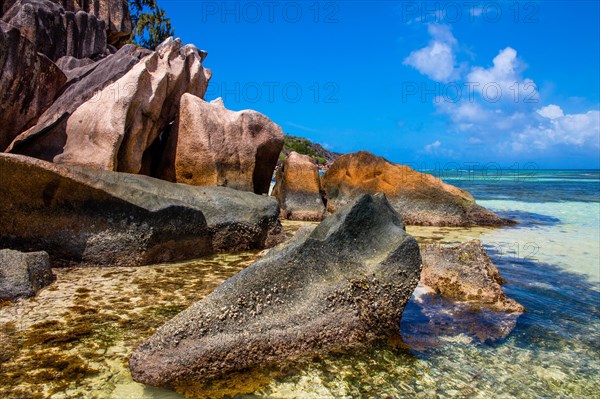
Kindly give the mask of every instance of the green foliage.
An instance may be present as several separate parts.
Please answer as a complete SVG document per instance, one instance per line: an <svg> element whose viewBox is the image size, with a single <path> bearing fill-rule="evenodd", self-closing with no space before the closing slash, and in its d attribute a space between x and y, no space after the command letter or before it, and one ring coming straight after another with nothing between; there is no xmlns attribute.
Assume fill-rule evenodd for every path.
<svg viewBox="0 0 600 399"><path fill-rule="evenodd" d="M155 0L130 0L130 10L133 28L132 35L130 41L135 44L153 50L161 43L170 36L174 36L174 31L171 26L170 18L167 18L166 13L163 9L159 7Z"/></svg>
<svg viewBox="0 0 600 399"><path fill-rule="evenodd" d="M294 151L300 154L307 155L317 158L318 154L312 149L310 147L311 142L307 139L291 136L285 136L284 145L284 150Z"/></svg>
<svg viewBox="0 0 600 399"><path fill-rule="evenodd" d="M295 151L299 154L308 155L314 158L318 163L323 164L327 164L327 159L322 156L316 151L312 148L316 145L309 140L301 137L289 136L286 135L283 144L283 150L289 152ZM283 156L279 155L279 159L285 159L285 155Z"/></svg>
<svg viewBox="0 0 600 399"><path fill-rule="evenodd" d="M284 146L282 154L280 156L280 160L285 159L285 155L284 152L287 153L294 151L300 154L304 155L308 155L312 157L319 164L325 164L328 162L327 155L324 156L323 152L327 153L320 145L312 143L310 140L304 138L288 135L286 135L284 141Z"/></svg>

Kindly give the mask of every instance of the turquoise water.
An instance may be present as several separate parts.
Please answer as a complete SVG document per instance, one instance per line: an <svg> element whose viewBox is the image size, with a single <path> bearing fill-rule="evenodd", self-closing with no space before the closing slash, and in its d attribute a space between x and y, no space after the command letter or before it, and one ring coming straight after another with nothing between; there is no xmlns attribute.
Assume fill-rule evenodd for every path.
<svg viewBox="0 0 600 399"><path fill-rule="evenodd" d="M458 174L445 180L471 192L480 204L502 215L519 221L520 225L514 228L498 229L481 238L497 250L499 256L522 258L555 266L568 272L582 273L588 281L597 286L600 279L600 170L544 170L515 172L506 170L487 174L484 171Z"/></svg>
<svg viewBox="0 0 600 399"><path fill-rule="evenodd" d="M423 242L456 243L479 237L506 281L505 292L526 307L528 312L518 317L468 309L440 299L426 299L418 288L404 311L397 342L353 353L333 354L290 365L259 381L245 381L254 393L236 398L532 398L597 398L600 391L600 173L596 171L545 171L527 178L476 176L450 178L446 180L473 193L480 204L520 222L517 226L497 229L473 228L408 227L408 231ZM213 290L219 284L259 258L259 253L222 254L176 265L154 265L145 267L100 269L89 268L56 270L57 281L35 297L0 307L0 343L3 347L0 392L1 397L132 399L184 398L173 392L134 383L126 365L131 351L171 316ZM207 398L229 386L203 393ZM78 361L80 369L71 366Z"/></svg>
<svg viewBox="0 0 600 399"><path fill-rule="evenodd" d="M511 170L490 175L462 172L443 180L471 192L480 204L521 223L517 226L498 229L465 229L413 228L412 233L448 242L457 242L472 238L480 238L507 283L504 288L507 294L525 306L527 312L514 321L491 314L458 314L452 304L441 301L429 305L435 314L423 307L417 292L405 310L400 328L402 338L409 347L396 351L387 347L350 355L331 356L308 364L259 392L259 396L286 398L352 398L356 397L389 398L406 397L441 398L450 397L473 398L596 398L600 390L600 176L599 170L545 171L518 174ZM514 330L505 338L501 327L514 325Z"/></svg>

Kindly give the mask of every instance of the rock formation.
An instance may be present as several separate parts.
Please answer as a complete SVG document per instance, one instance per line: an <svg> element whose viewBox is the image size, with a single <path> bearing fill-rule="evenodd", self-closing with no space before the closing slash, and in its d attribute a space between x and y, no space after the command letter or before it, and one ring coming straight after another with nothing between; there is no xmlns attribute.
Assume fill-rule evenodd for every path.
<svg viewBox="0 0 600 399"><path fill-rule="evenodd" d="M132 25L129 10L129 5L127 0L51 0L63 9L62 13L69 12L74 15L80 12L86 13L98 20L104 23L106 31L105 35L109 44L118 48L122 47L128 40L132 31ZM0 17L7 13L19 0L0 0Z"/></svg>
<svg viewBox="0 0 600 399"><path fill-rule="evenodd" d="M129 9L129 5L127 0L53 0L63 6L66 10L74 12L82 11L95 16L99 20L104 21L106 25L108 44L112 45L119 48L126 44L130 37L132 30L132 24Z"/></svg>
<svg viewBox="0 0 600 399"><path fill-rule="evenodd" d="M76 58L97 57L105 54L107 43L107 31L105 22L96 18L95 16L82 11L75 12L67 11L57 4L50 0L19 0L3 15L2 20L19 29L22 35L32 42L38 51L55 61L64 56L72 56Z"/></svg>
<svg viewBox="0 0 600 399"><path fill-rule="evenodd" d="M365 193L385 192L390 202L401 215L405 224L413 225L456 226L487 225L493 226L515 224L511 220L504 219L476 204L474 199L468 192L445 183L431 175L420 173L407 166L394 164L382 158L364 151L341 156L322 177L322 186L326 196L328 211L333 212L355 198Z"/></svg>
<svg viewBox="0 0 600 399"><path fill-rule="evenodd" d="M506 296L501 286L505 282L483 248L479 240L474 240L452 247L446 247L436 244L422 246L423 268L420 284L429 288L437 294L450 299L469 302L479 307L483 306L493 310L507 312L524 312L524 307Z"/></svg>
<svg viewBox="0 0 600 399"><path fill-rule="evenodd" d="M63 153L54 157L54 162L79 165L108 170L132 173L139 173L143 168L142 164L144 153L175 118L178 112L180 99L184 93L189 93L202 97L206 90L211 71L203 69L202 62L206 54L190 44L183 47L180 40L170 38L157 47L156 51L142 60L117 81L107 86L93 98L84 103L69 117L66 127L66 142Z"/></svg>
<svg viewBox="0 0 600 399"><path fill-rule="evenodd" d="M57 265L136 265L190 259L220 251L260 249L273 244L279 237L281 225L278 220L279 208L275 199L225 188L211 187L202 188L170 183L149 177L58 165L28 157L10 154L0 154L0 246L24 250L46 250Z"/></svg>
<svg viewBox="0 0 600 399"><path fill-rule="evenodd" d="M162 178L171 181L200 186L224 186L260 194L268 192L279 154L283 146L284 135L281 128L265 116L255 111L248 110L236 112L226 109L220 98L210 103L190 94L183 94L178 117L167 145L168 149L162 169Z"/></svg>
<svg viewBox="0 0 600 399"><path fill-rule="evenodd" d="M0 299L4 299L13 300L22 297L29 297L33 296L41 289L49 285L56 279L52 272L48 254L44 252L23 253L18 251L7 249L0 249Z"/></svg>
<svg viewBox="0 0 600 399"><path fill-rule="evenodd" d="M277 198L281 208L282 218L293 220L320 221L324 218L326 212L321 193L320 180L318 167L310 156L306 155L301 155L295 152L291 152L283 162L277 171L276 180L276 184L273 191L273 195Z"/></svg>
<svg viewBox="0 0 600 399"><path fill-rule="evenodd" d="M211 294L178 315L158 330L156 334L136 349L130 359L130 369L135 380L146 384L192 390L195 381L222 377L233 371L244 370L281 363L301 356L363 345L376 339L398 334L401 315L419 279L421 260L418 245L405 231L402 221L382 194L374 196L366 195L328 218L312 231L306 229L300 232L286 246L274 248L262 259L226 281Z"/></svg>
<svg viewBox="0 0 600 399"><path fill-rule="evenodd" d="M4 150L18 134L35 123L40 114L50 106L66 81L66 77L60 69L46 57L38 53L32 43L23 37L17 29L0 21L0 151Z"/></svg>
<svg viewBox="0 0 600 399"><path fill-rule="evenodd" d="M56 155L62 154L67 138L66 133L67 121L79 106L88 101L99 101L102 89L124 76L139 60L145 53L140 51L133 45L126 45L115 54L109 56L97 62L68 70L69 79L62 90L61 94L51 106L40 116L36 125L19 135L6 150L8 152L26 155L52 162Z"/></svg>

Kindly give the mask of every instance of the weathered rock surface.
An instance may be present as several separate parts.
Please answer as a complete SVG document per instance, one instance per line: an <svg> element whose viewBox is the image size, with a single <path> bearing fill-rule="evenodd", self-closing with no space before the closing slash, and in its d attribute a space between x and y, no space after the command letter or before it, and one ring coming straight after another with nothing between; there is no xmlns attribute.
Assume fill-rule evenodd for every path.
<svg viewBox="0 0 600 399"><path fill-rule="evenodd" d="M4 150L19 133L33 124L41 113L47 109L55 98L66 81L66 77L60 69L46 57L38 53L32 43L19 34L18 30L0 21L0 151Z"/></svg>
<svg viewBox="0 0 600 399"><path fill-rule="evenodd" d="M70 80L73 76L71 74L73 70L76 70L89 65L94 64L95 61L89 58L83 58L79 59L72 56L63 56L56 61L55 63L67 76Z"/></svg>
<svg viewBox="0 0 600 399"><path fill-rule="evenodd" d="M200 186L226 186L240 190L251 191L259 194L268 193L274 170L283 145L284 136L281 128L265 116L255 111L247 110L237 112L226 109L220 98L209 103L194 95L186 94L181 98L181 105L176 123L168 140L166 155L162 168L161 177L167 180Z"/></svg>
<svg viewBox="0 0 600 399"><path fill-rule="evenodd" d="M406 166L391 163L383 158L364 151L341 156L322 177L322 187L326 195L328 211L333 212L356 197L366 193L384 192L390 202L401 215L404 222L410 225L458 226L485 225L509 225L515 223L497 215L478 205L468 192L443 182L432 175L420 173Z"/></svg>
<svg viewBox="0 0 600 399"><path fill-rule="evenodd" d="M65 56L72 56L76 58L94 57L103 55L106 51L107 39L106 25L104 21L98 20L95 16L82 11L73 12L67 11L51 0L19 0L3 15L2 20L19 29L22 35L31 41L39 52L44 54L53 61Z"/></svg>
<svg viewBox="0 0 600 399"><path fill-rule="evenodd" d="M66 127L66 141L63 153L54 157L54 162L72 164L101 169L133 173L139 173L143 168L144 153L176 117L181 97L184 93L189 93L202 97L206 90L210 76L210 71L203 68L202 61L207 54L190 45L183 46L179 39L169 38L158 47L155 52L143 59L121 78L103 89L97 96L81 105L68 119Z"/></svg>
<svg viewBox="0 0 600 399"><path fill-rule="evenodd" d="M24 250L47 250L55 264L60 266L74 263L85 265L137 265L194 258L219 251L259 249L273 244L280 233L281 226L278 220L279 208L274 199L225 188L213 187L202 188L170 183L149 177L59 165L18 155L0 153L0 246Z"/></svg>
<svg viewBox="0 0 600 399"><path fill-rule="evenodd" d="M402 221L382 194L374 196L364 195L349 206L328 218L312 231L308 229L299 232L289 244L272 250L262 259L226 281L210 295L178 315L158 330L156 334L136 349L129 361L134 380L148 384L192 390L196 381L226 376L230 372L277 364L300 356L363 345L371 341L398 333L402 312L419 279L421 260L418 245L405 231Z"/></svg>
<svg viewBox="0 0 600 399"><path fill-rule="evenodd" d="M108 43L118 48L126 44L132 32L132 26L131 17L129 11L129 5L127 0L52 0L63 6L64 10L75 12L82 11L95 16L98 20L105 21L107 30Z"/></svg>
<svg viewBox="0 0 600 399"><path fill-rule="evenodd" d="M319 172L318 167L310 156L291 152L282 163L276 174L276 184L273 191L273 195L277 198L281 208L282 217L287 219L294 220L319 221L323 219L326 212L321 192Z"/></svg>
<svg viewBox="0 0 600 399"><path fill-rule="evenodd" d="M524 312L523 306L506 296L501 286L505 283L497 269L488 256L479 240L474 240L452 247L447 247L436 244L422 246L423 268L420 284L429 288L437 294L450 299L469 302L479 307L483 306L497 311L510 312Z"/></svg>
<svg viewBox="0 0 600 399"><path fill-rule="evenodd" d="M4 15L4 13L10 9L14 4L17 0L0 0L0 17Z"/></svg>
<svg viewBox="0 0 600 399"><path fill-rule="evenodd" d="M67 72L69 79L58 98L39 118L36 125L17 136L7 149L8 152L26 155L52 162L56 155L62 154L67 138L67 121L79 106L88 101L93 103L102 101L102 90L122 77L137 63L143 55L134 45L126 45L115 54L109 56L97 62L72 69ZM113 97L115 100L118 93L113 93Z"/></svg>
<svg viewBox="0 0 600 399"><path fill-rule="evenodd" d="M20 297L29 297L33 296L41 289L51 284L55 279L50 266L50 262L48 254L44 252L23 253L18 251L7 249L0 249L0 299L14 300Z"/></svg>

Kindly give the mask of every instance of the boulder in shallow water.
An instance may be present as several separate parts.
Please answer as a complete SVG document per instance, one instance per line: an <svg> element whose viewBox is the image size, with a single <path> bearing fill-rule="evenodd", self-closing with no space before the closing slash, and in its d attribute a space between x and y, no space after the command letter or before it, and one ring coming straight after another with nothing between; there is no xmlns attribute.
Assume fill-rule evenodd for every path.
<svg viewBox="0 0 600 399"><path fill-rule="evenodd" d="M221 99L207 102L197 96L185 93L181 99L181 105L176 122L167 144L167 155L164 159L161 177L166 180L199 186L223 186L263 194L268 193L274 169L283 146L284 135L282 129L267 117L253 110L246 110L237 112L226 109Z"/></svg>
<svg viewBox="0 0 600 399"><path fill-rule="evenodd" d="M403 310L418 282L421 266L421 258L416 240L407 234L400 218L382 194L374 196L366 194L328 218L313 230L303 229L285 246L272 249L265 257L225 282L210 295L173 318L137 349L130 358L130 368L135 381L189 391L201 380L223 377L232 372L264 367L307 355L360 346L381 338L397 335Z"/></svg>
<svg viewBox="0 0 600 399"><path fill-rule="evenodd" d="M276 179L276 184L272 193L277 199L280 205L283 218L291 220L320 221L324 218L326 212L321 192L319 172L318 167L310 156L291 152L283 162L277 172Z"/></svg>
<svg viewBox="0 0 600 399"><path fill-rule="evenodd" d="M55 279L50 266L50 260L47 252L37 252L25 253L8 249L2 249L0 252L0 299L4 299L13 300L20 297L30 297L34 295L41 289L51 284Z"/></svg>
<svg viewBox="0 0 600 399"><path fill-rule="evenodd" d="M278 220L279 208L275 200L265 196L218 187L195 187L171 183L145 176L120 173L54 164L20 155L0 154L0 245L21 250L44 250L49 253L54 263L60 266L74 264L83 265L130 266L197 258L214 252L259 249L273 245L281 236L281 226Z"/></svg>
<svg viewBox="0 0 600 399"><path fill-rule="evenodd" d="M477 307L485 307L497 311L522 313L525 309L518 303L505 295L502 286L505 282L499 273L497 267L493 264L479 240L473 240L456 246L448 247L437 244L424 245L421 252L423 259L423 270L421 276L420 284L431 289L436 293L446 298L461 301L466 301Z"/></svg>
<svg viewBox="0 0 600 399"><path fill-rule="evenodd" d="M407 166L392 163L383 158L364 151L356 153L346 154L337 159L324 175L322 179L322 186L326 195L328 211L333 212L348 202L365 193L385 192L390 202L401 215L404 222L409 225L460 226L483 225L509 225L515 222L500 217L477 204L470 193L445 183L432 175L420 173Z"/></svg>

